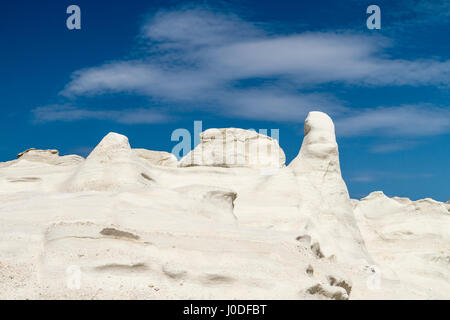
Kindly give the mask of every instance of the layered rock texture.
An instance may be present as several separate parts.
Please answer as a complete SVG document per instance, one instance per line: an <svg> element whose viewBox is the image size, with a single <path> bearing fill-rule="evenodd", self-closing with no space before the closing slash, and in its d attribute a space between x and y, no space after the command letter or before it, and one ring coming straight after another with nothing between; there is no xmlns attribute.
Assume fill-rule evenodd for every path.
<svg viewBox="0 0 450 320"><path fill-rule="evenodd" d="M139 156L139 153L133 152L128 141L128 137L115 133L108 133L102 140L68 180L66 184L67 191L77 192L78 191L129 191L145 189L153 184L153 179L145 159Z"/></svg>
<svg viewBox="0 0 450 320"><path fill-rule="evenodd" d="M349 261L372 262L368 254L354 216L352 206L346 185L341 175L338 147L336 142L334 124L329 116L320 112L311 112L306 119L304 128L305 136L299 155L288 165L294 175L298 185L299 199L303 198L299 203L299 212L303 217L303 230L311 236L313 241L321 245L321 251L327 256L336 254Z"/></svg>
<svg viewBox="0 0 450 320"><path fill-rule="evenodd" d="M280 168L285 166L285 155L283 151L279 146L277 140L271 138L267 136L248 130L233 128L228 128L224 129L208 129L200 134L200 144L180 161L180 167L199 166L206 166L225 167L229 168L236 167L261 168Z"/></svg>
<svg viewBox="0 0 450 320"><path fill-rule="evenodd" d="M427 199L412 201L406 198L390 198L378 191L361 200L350 199L340 168L339 153L332 120L324 113L311 111L305 122L305 136L298 156L286 166L284 153L275 139L244 129L209 129L200 135L200 144L179 162L170 153L131 148L128 138L115 132L107 134L86 159L73 155L60 157L56 150L28 150L18 155L18 159L0 164L0 298L17 299L334 299L415 299L450 299L450 204Z"/></svg>

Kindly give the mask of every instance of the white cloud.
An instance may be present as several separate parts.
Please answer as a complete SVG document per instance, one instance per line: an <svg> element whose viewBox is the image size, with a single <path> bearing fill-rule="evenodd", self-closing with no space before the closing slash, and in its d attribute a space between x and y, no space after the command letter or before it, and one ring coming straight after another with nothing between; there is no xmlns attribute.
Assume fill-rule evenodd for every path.
<svg viewBox="0 0 450 320"><path fill-rule="evenodd" d="M203 47L218 46L261 35L264 32L253 25L242 20L237 16L232 14L216 13L211 10L199 8L189 8L176 11L159 11L142 27L142 37L151 39L166 49L171 48L178 48L182 49Z"/></svg>
<svg viewBox="0 0 450 320"><path fill-rule="evenodd" d="M442 61L434 59L409 61L405 60L391 59L384 54L383 50L391 42L381 37L371 37L348 33L307 33L284 36L269 35L262 29L235 16L216 13L199 9L191 9L172 12L160 11L144 25L141 37L147 41L147 45L141 55L145 56L137 61L121 61L75 72L72 80L66 87L62 94L70 95L101 94L105 92L135 92L170 100L190 98L198 100L210 96L208 91L219 92L226 90L232 81L257 77L278 77L288 79L298 86L335 82L341 82L362 85L448 85L450 81L450 61Z"/></svg>
<svg viewBox="0 0 450 320"><path fill-rule="evenodd" d="M141 63L123 62L118 62L96 67L82 70L75 72L72 76L72 80L62 93L69 96L76 95L86 95L101 94L107 92L132 91L145 92L149 86L158 81L159 75L147 65Z"/></svg>
<svg viewBox="0 0 450 320"><path fill-rule="evenodd" d="M330 113L338 113L336 112L347 110L340 101L331 96L317 93L302 94L294 92L265 89L248 89L246 90L235 90L223 95L223 109L222 113L239 118L254 119L269 119L273 121L302 122L305 118L309 111L314 110Z"/></svg>
<svg viewBox="0 0 450 320"><path fill-rule="evenodd" d="M396 142L388 142L380 144L376 144L370 147L369 151L373 153L388 153L406 150L411 149L418 145L420 143L413 141L398 141Z"/></svg>
<svg viewBox="0 0 450 320"><path fill-rule="evenodd" d="M74 106L64 106L53 105L49 106L39 107L32 111L36 122L43 122L64 121L68 122L72 121L93 119L100 120L108 120L125 124L142 124L166 122L170 119L166 115L157 111L143 108L138 109L116 110L91 110L73 107Z"/></svg>
<svg viewBox="0 0 450 320"><path fill-rule="evenodd" d="M394 180L421 179L428 179L434 176L430 173L404 173L400 172L384 171L377 170L373 171L358 172L349 177L349 181L365 183L372 182L379 180L385 179Z"/></svg>
<svg viewBox="0 0 450 320"><path fill-rule="evenodd" d="M381 107L374 109L367 109L360 111L353 111L353 114L349 114L336 120L336 130L338 135L343 136L363 135L372 136L376 135L393 136L428 136L450 132L450 107L438 107L430 105L406 105L395 107Z"/></svg>
<svg viewBox="0 0 450 320"><path fill-rule="evenodd" d="M349 181L357 182L361 182L365 183L375 181L377 178L377 176L373 174L369 173L359 173L355 175L354 175L349 178Z"/></svg>
<svg viewBox="0 0 450 320"><path fill-rule="evenodd" d="M431 135L449 132L449 108L422 105L379 108L359 111L346 108L341 101L331 95L319 92L305 93L318 85L330 83L342 83L356 86L417 85L441 85L446 86L450 84L450 61L437 59L419 60L402 60L389 58L384 49L392 44L389 40L379 36L371 37L351 33L315 32L287 35L274 35L255 24L244 21L233 15L218 13L202 9L190 9L158 12L142 27L140 38L146 43L137 54L142 58L114 62L73 72L71 80L61 93L68 98L99 95L106 93L131 93L150 97L155 101L165 103L165 110L152 111L148 109L140 109L143 117L127 116L128 111L73 109L68 110L39 108L34 111L36 117L42 121L52 121L68 119L109 119L125 123L136 123L140 121L164 121L173 110L200 110L228 116L251 119L301 122L309 110L321 110L331 114L337 121L338 134L348 136L359 134L372 135ZM269 79L269 84L246 86L236 84L253 80Z"/></svg>

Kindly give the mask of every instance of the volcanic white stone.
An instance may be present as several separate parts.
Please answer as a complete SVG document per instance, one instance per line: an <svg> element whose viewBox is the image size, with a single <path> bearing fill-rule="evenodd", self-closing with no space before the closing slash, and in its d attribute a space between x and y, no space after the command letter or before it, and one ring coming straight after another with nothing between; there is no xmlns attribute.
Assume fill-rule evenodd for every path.
<svg viewBox="0 0 450 320"><path fill-rule="evenodd" d="M153 181L152 175L147 167L143 164L144 160L139 157L132 151L127 137L116 133L108 133L102 140L69 179L67 183L67 191L89 191L87 190L100 191L138 190L152 185Z"/></svg>
<svg viewBox="0 0 450 320"><path fill-rule="evenodd" d="M431 199L412 201L406 198L390 198L378 191L361 200L350 200L340 169L338 148L331 119L323 113L311 111L305 123L305 135L299 155L286 167L282 151L275 140L241 129L212 129L202 133L202 142L178 167L171 154L141 149L132 149L126 136L109 132L85 160L77 156L59 156L56 150L30 150L21 154L18 159L0 164L0 299L369 299L450 299L450 234L448 205ZM245 151L247 147L270 147L271 152L255 159ZM377 290L371 285L378 282Z"/></svg>
<svg viewBox="0 0 450 320"><path fill-rule="evenodd" d="M408 286L416 286L420 298L425 299L428 295L427 291L432 289L435 294L441 298L448 297L450 288L447 276L450 263L450 215L443 203L429 199L414 201L407 199L389 198L382 191L377 191L360 200L355 209L355 215L366 244L381 272L386 278Z"/></svg>
<svg viewBox="0 0 450 320"><path fill-rule="evenodd" d="M150 164L154 165L172 167L177 167L178 163L177 158L172 154L167 152L159 151L155 151L144 149L132 149L133 153L134 153L139 157L148 161L149 161Z"/></svg>
<svg viewBox="0 0 450 320"><path fill-rule="evenodd" d="M40 150L32 148L18 154L17 157L20 162L24 160L32 162L46 163L52 165L71 165L79 163L85 159L77 155L59 156L58 150Z"/></svg>
<svg viewBox="0 0 450 320"><path fill-rule="evenodd" d="M299 196L302 200L300 204L300 212L306 221L303 225L304 232L311 236L312 241L320 244L320 248L325 256L335 255L340 256L348 262L362 261L371 264L372 260L366 249L353 213L353 208L346 185L341 175L338 147L336 142L334 124L329 116L321 112L310 112L304 126L305 136L298 156L289 164L289 168L293 171L299 186Z"/></svg>
<svg viewBox="0 0 450 320"><path fill-rule="evenodd" d="M208 129L200 134L200 144L180 161L180 167L199 166L234 167L265 168L280 168L285 166L285 155L283 151L279 146L277 140L261 134L256 133L255 131L233 128L225 129Z"/></svg>

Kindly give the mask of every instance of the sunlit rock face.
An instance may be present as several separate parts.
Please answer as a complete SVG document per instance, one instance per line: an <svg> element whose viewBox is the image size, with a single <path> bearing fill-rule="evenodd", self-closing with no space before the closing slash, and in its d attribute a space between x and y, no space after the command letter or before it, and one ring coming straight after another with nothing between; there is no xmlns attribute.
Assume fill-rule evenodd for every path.
<svg viewBox="0 0 450 320"><path fill-rule="evenodd" d="M234 128L227 128L225 129L208 129L200 134L200 144L180 161L180 167L199 166L232 167L267 168L280 168L285 166L285 155L283 151L279 146L277 140L271 138L265 135L259 134L254 131Z"/></svg>
<svg viewBox="0 0 450 320"><path fill-rule="evenodd" d="M416 201L405 198L394 197L390 198L380 191L375 191L359 201L354 210L357 221L368 249L379 266L383 267L384 276L388 279L402 283L412 283L419 288L418 295L425 300L431 290L442 298L449 296L448 276L448 269L450 265L450 213L445 204L428 198Z"/></svg>
<svg viewBox="0 0 450 320"><path fill-rule="evenodd" d="M128 138L115 132L107 134L86 159L75 155L60 156L57 150L28 150L19 154L17 159L0 164L0 299L306 299L450 299L450 233L449 204L427 199L416 201L398 197L390 198L378 191L360 200L350 199L341 172L333 121L323 112L310 112L305 122L305 135L298 156L286 167L284 153L276 140L255 132L236 128L207 130L201 134L199 145L180 161L167 152L131 148Z"/></svg>
<svg viewBox="0 0 450 320"><path fill-rule="evenodd" d="M299 211L304 217L305 222L302 226L305 233L309 233L313 240L316 239L325 256L334 255L349 262L356 261L369 263L372 261L365 247L364 242L353 214L353 207L351 203L346 185L341 175L338 146L336 141L334 123L327 114L320 112L310 112L306 119L304 127L305 136L299 154L289 165L295 176L299 187L299 192L301 199Z"/></svg>
<svg viewBox="0 0 450 320"><path fill-rule="evenodd" d="M149 186L154 182L144 160L132 151L127 137L116 133L108 133L89 155L86 160L74 173L67 182L67 191L77 192L78 191L102 191L139 190Z"/></svg>
<svg viewBox="0 0 450 320"><path fill-rule="evenodd" d="M17 155L18 161L27 161L39 163L46 163L52 165L68 165L77 164L83 161L84 158L76 155L60 156L58 150L50 149L52 150L40 150L32 148L22 152Z"/></svg>
<svg viewBox="0 0 450 320"><path fill-rule="evenodd" d="M159 166L176 167L177 167L178 163L177 158L172 154L167 152L159 151L155 151L143 149L132 149L133 153L140 158L147 160L150 164Z"/></svg>

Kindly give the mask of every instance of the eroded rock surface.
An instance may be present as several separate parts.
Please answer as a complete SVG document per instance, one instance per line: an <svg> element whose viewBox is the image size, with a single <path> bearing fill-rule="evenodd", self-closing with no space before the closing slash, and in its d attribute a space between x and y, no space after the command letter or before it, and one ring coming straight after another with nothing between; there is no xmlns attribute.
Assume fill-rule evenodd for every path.
<svg viewBox="0 0 450 320"><path fill-rule="evenodd" d="M235 128L227 128L225 129L208 129L200 134L200 144L180 161L180 167L199 166L234 167L265 168L280 168L285 166L285 155L283 151L279 146L277 140L271 138L253 131Z"/></svg>
<svg viewBox="0 0 450 320"><path fill-rule="evenodd" d="M86 159L76 156L60 156L56 150L27 150L11 161L0 164L0 298L15 299L360 299L425 299L450 297L449 204L427 199L412 201L406 198L390 198L378 191L360 200L350 199L340 171L339 154L332 119L320 112L311 112L305 122L305 135L299 155L286 167L283 153L276 140L244 129L210 129L201 134L201 144L179 163L170 153L131 148L128 138L115 132L107 134Z"/></svg>

